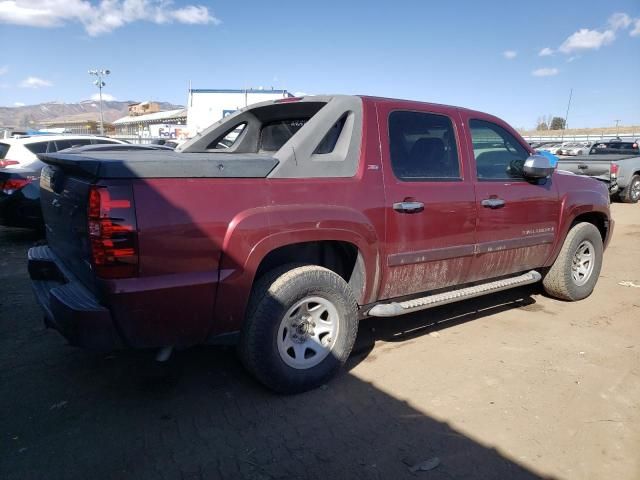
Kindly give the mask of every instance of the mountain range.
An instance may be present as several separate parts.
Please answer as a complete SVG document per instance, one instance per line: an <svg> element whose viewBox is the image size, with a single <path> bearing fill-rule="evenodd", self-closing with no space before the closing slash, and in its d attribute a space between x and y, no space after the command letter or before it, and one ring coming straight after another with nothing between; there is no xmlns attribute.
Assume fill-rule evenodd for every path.
<svg viewBox="0 0 640 480"><path fill-rule="evenodd" d="M28 127L37 128L42 121L60 120L70 118L86 120L97 120L99 116L99 102L92 100L86 100L75 103L49 102L33 105L10 107L0 107L0 126L27 128ZM103 114L105 122L111 122L128 114L128 106L136 101L103 101ZM157 102L162 110L180 109L184 107L166 102Z"/></svg>

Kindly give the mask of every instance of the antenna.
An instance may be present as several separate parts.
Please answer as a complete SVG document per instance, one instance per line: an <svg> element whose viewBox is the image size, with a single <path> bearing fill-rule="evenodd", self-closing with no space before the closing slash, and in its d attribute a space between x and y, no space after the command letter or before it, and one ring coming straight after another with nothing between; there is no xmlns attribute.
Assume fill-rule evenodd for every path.
<svg viewBox="0 0 640 480"><path fill-rule="evenodd" d="M563 142L564 138L564 132L566 129L568 125L568 118L571 102L573 89L571 87L570 94L565 117L564 127L562 133L561 142Z"/></svg>

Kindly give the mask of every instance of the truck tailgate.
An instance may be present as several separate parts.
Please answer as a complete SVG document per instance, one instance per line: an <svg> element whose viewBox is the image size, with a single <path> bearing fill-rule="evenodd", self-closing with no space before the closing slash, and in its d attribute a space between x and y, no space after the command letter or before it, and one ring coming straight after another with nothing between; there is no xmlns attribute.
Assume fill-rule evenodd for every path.
<svg viewBox="0 0 640 480"><path fill-rule="evenodd" d="M91 250L88 232L87 207L90 185L90 180L69 173L59 166L48 165L43 168L40 179L41 203L49 247L64 264L69 271L76 275L79 281L90 290L95 292L95 278L91 265Z"/></svg>
<svg viewBox="0 0 640 480"><path fill-rule="evenodd" d="M558 169L568 171L580 175L594 177L604 181L610 181L610 172L612 160L606 159L602 159L595 155L593 156L579 156L571 158L563 158L558 161Z"/></svg>

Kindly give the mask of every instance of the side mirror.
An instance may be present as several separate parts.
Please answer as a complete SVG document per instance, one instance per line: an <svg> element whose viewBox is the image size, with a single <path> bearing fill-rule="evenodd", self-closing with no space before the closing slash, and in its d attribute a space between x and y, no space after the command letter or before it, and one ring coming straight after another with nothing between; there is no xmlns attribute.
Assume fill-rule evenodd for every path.
<svg viewBox="0 0 640 480"><path fill-rule="evenodd" d="M525 161L523 168L523 173L526 178L539 179L550 177L556 168L557 162L552 160L549 156L540 154L530 155Z"/></svg>

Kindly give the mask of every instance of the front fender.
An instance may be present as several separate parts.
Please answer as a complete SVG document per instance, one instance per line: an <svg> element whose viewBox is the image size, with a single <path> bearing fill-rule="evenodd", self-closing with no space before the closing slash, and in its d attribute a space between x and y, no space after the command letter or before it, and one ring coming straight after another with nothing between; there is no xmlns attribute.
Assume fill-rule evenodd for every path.
<svg viewBox="0 0 640 480"><path fill-rule="evenodd" d="M574 175L556 175L559 182L558 188L561 193L561 205L558 232L551 254L545 266L551 266L559 254L565 239L575 219L584 214L593 213L602 215L607 221L611 222L609 193L605 184L591 178L587 178Z"/></svg>

